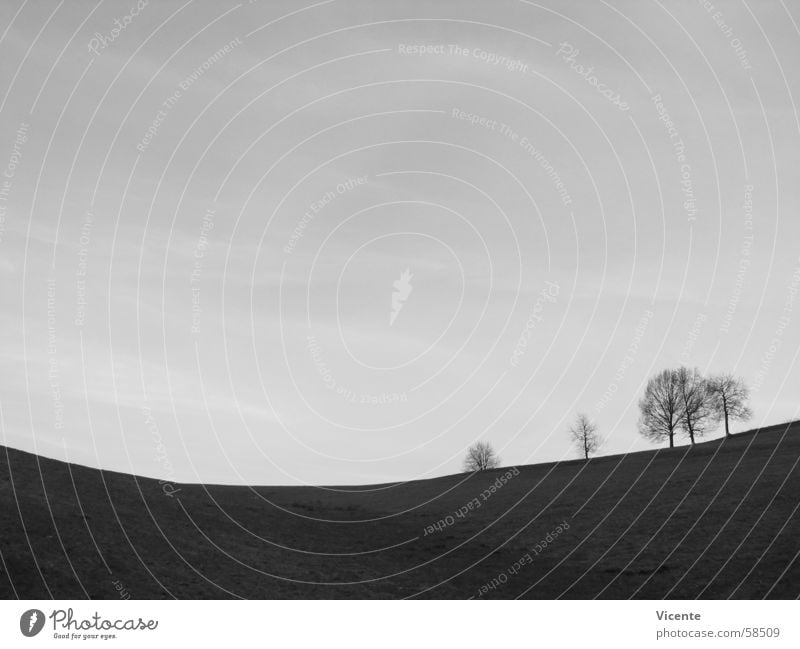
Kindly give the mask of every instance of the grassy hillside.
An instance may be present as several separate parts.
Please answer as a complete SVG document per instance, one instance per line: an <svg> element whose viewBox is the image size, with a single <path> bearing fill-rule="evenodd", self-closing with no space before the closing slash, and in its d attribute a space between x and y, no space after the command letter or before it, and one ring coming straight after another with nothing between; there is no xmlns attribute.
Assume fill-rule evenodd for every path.
<svg viewBox="0 0 800 649"><path fill-rule="evenodd" d="M126 593L133 598L443 597L456 598L631 598L795 598L800 596L800 528L797 509L800 502L800 421L688 447L570 462L528 466L393 485L348 488L184 486L169 498L158 481L71 465L0 447L0 597L116 598Z"/></svg>

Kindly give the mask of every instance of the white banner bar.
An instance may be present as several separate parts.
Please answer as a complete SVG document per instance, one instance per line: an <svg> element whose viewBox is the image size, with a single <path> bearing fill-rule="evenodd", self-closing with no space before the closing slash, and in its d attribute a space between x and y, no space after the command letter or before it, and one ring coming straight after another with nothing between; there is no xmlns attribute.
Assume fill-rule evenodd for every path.
<svg viewBox="0 0 800 649"><path fill-rule="evenodd" d="M670 601L440 601L355 601L177 601L167 602L130 600L107 602L7 601L0 603L0 647L79 646L156 647L330 647L366 648L451 647L496 647L500 646L541 647L654 647L689 646L738 647L800 647L800 603L792 601Z"/></svg>

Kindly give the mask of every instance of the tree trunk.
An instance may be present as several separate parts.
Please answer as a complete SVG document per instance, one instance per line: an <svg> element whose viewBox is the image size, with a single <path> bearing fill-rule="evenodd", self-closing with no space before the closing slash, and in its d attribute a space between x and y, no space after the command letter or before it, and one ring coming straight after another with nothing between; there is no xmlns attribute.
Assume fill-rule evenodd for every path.
<svg viewBox="0 0 800 649"><path fill-rule="evenodd" d="M725 431L726 437L731 437L729 429L729 417L726 398L723 393L723 406L725 422Z"/></svg>
<svg viewBox="0 0 800 649"><path fill-rule="evenodd" d="M684 415L688 432L689 433L691 445L694 445L694 432L690 414L688 401L684 391L684 399L683 397L685 411L685 415Z"/></svg>
<svg viewBox="0 0 800 649"><path fill-rule="evenodd" d="M674 448L674 431L670 430L669 435L670 448Z"/></svg>

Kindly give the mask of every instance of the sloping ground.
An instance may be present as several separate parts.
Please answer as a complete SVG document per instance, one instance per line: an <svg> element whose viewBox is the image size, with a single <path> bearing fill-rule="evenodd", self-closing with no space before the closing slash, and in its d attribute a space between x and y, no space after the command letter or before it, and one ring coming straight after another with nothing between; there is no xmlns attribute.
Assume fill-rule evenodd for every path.
<svg viewBox="0 0 800 649"><path fill-rule="evenodd" d="M795 598L800 596L800 526L797 521L800 498L800 421L695 446L564 463L517 467L518 475L508 469L393 485L348 488L238 487L183 485L173 497L166 496L158 481L71 465L0 447L0 597L118 598L120 587L133 598L335 598L339 597L558 598Z"/></svg>

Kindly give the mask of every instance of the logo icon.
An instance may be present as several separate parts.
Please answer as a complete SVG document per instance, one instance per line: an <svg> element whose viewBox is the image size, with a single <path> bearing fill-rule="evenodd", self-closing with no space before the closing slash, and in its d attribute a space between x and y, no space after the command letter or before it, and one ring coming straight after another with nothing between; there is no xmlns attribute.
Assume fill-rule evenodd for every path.
<svg viewBox="0 0 800 649"><path fill-rule="evenodd" d="M41 610L35 609L30 609L22 614L20 621L20 629L23 635L27 637L32 637L37 635L42 629L45 623L45 615Z"/></svg>
<svg viewBox="0 0 800 649"><path fill-rule="evenodd" d="M408 268L402 272L398 280L393 281L393 286L395 290L392 294L392 309L390 315L390 326L392 326L403 307L403 303L407 300L413 288L410 282L413 276Z"/></svg>

